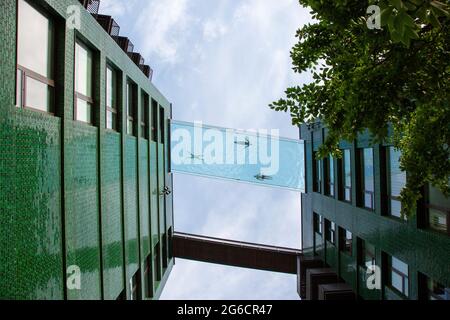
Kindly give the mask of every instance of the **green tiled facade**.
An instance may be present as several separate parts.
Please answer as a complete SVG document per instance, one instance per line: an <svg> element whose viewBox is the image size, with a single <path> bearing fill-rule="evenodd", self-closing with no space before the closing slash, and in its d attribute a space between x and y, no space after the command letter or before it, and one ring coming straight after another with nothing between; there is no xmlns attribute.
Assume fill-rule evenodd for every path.
<svg viewBox="0 0 450 320"><path fill-rule="evenodd" d="M335 197L325 195L326 181L322 176L320 190L314 192L314 153L326 139L327 130L319 122L314 125L301 125L301 139L305 140L306 170L306 193L302 195L302 245L306 254L319 256L326 264L332 268L341 279L351 286L360 299L421 299L426 296L425 279L431 279L448 288L450 284L450 237L448 233L440 233L428 228L424 222L428 211L419 202L416 215L406 221L387 215L385 202L386 198L382 188L386 181L383 163L384 151L388 144L372 144L369 133L361 134L355 142L341 142L340 149L351 149L352 202L346 202L339 199L339 160L334 158ZM357 149L373 147L374 155L374 210L368 210L357 206L357 195L360 176L357 169ZM367 288L365 271L358 262L362 241L375 247L376 262L381 268L382 290L371 290ZM409 268L409 293L407 298L389 285L388 280L389 273L386 267L388 256L392 256L406 263ZM326 220L336 223L336 241L334 245L325 239L326 229L320 234L314 226L314 214L320 215ZM353 234L351 255L340 250L346 240L339 238L339 227L349 231ZM322 173L325 162L321 161ZM450 199L447 199L447 208L450 203ZM424 199L428 198L425 191Z"/></svg>
<svg viewBox="0 0 450 320"><path fill-rule="evenodd" d="M130 280L139 270L141 295L144 300L158 298L173 264L173 259L169 253L172 225L171 196L166 197L161 194L165 186L171 186L171 175L167 169L165 153L168 149L168 123L171 105L89 13L75 0L38 0L32 1L39 9L49 15L55 24L55 71L56 111L54 115L16 107L16 46L17 0L3 0L0 10L0 111L0 299L117 299L120 295L130 299ZM165 139L164 144L126 135L126 116L125 111L127 78L137 84L137 93L145 92L164 109ZM94 53L93 95L94 99L94 126L74 121L74 50L76 38L88 44ZM106 129L106 63L113 65L119 72L118 90L119 132ZM81 288L71 290L66 287L67 267L77 265L81 272ZM68 6L80 7L81 29L76 31L66 25ZM156 257L161 260L160 280L154 263L150 266L151 293L145 294L144 271L147 261L154 262ZM137 107L142 109L141 94L137 94ZM167 253L153 251L159 242L160 250L166 249ZM141 113L138 109L136 123L141 123ZM136 136L141 137L141 126Z"/></svg>

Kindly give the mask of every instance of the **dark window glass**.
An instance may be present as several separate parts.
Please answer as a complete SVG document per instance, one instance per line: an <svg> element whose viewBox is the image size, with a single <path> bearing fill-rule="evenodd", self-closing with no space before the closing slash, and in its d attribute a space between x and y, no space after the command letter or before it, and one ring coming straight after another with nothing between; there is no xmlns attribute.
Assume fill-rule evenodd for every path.
<svg viewBox="0 0 450 320"><path fill-rule="evenodd" d="M323 231L323 217L321 215L314 213L314 231L317 233L322 235Z"/></svg>
<svg viewBox="0 0 450 320"><path fill-rule="evenodd" d="M361 240L361 253L359 263L364 269L368 269L375 270L376 262L376 254L375 247L369 243L363 240Z"/></svg>
<svg viewBox="0 0 450 320"><path fill-rule="evenodd" d="M53 39L54 29L53 22L49 18L27 2L23 0L19 0L18 5L17 56L17 88L16 105L19 107L25 107L47 112L54 112L54 76L53 72L54 54L54 43Z"/></svg>
<svg viewBox="0 0 450 320"><path fill-rule="evenodd" d="M326 220L325 219L326 229L326 240L330 242L331 244L335 245L336 241L336 224L333 222Z"/></svg>
<svg viewBox="0 0 450 320"><path fill-rule="evenodd" d="M164 108L162 107L160 107L159 112L159 121L160 139L160 143L163 144L164 144L165 138L165 123Z"/></svg>
<svg viewBox="0 0 450 320"><path fill-rule="evenodd" d="M428 297L429 300L450 300L450 287L446 287L443 285L431 279L427 279Z"/></svg>
<svg viewBox="0 0 450 320"><path fill-rule="evenodd" d="M158 105L157 101L156 101L152 99L152 127L151 129L152 141L157 142L158 138Z"/></svg>
<svg viewBox="0 0 450 320"><path fill-rule="evenodd" d="M450 235L450 198L445 197L445 195L437 189L433 187L429 187L428 206L428 219L429 227L434 230L439 232L446 233Z"/></svg>
<svg viewBox="0 0 450 320"><path fill-rule="evenodd" d="M162 273L161 266L161 256L160 247L159 243L155 245L154 250L153 256L154 258L154 264L156 281L161 281L162 277L161 271Z"/></svg>
<svg viewBox="0 0 450 320"><path fill-rule="evenodd" d="M130 300L141 300L141 286L140 288L141 280L140 282L141 276L140 277L141 270L139 269L130 280Z"/></svg>
<svg viewBox="0 0 450 320"><path fill-rule="evenodd" d="M340 228L340 250L345 253L351 256L353 255L353 236L351 232L342 228Z"/></svg>
<svg viewBox="0 0 450 320"><path fill-rule="evenodd" d="M322 183L322 160L318 158L318 154L317 152L313 154L314 160L313 174L314 176L313 187L313 191L316 192L321 193Z"/></svg>
<svg viewBox="0 0 450 320"><path fill-rule="evenodd" d="M145 139L148 139L149 133L148 122L149 124L149 96L144 92L143 91L141 102L142 100L141 113L141 137Z"/></svg>

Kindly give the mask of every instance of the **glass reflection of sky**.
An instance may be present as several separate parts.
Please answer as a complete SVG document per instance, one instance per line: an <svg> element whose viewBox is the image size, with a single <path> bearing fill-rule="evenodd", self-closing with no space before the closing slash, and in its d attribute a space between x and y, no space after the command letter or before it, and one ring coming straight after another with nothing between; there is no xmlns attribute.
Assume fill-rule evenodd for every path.
<svg viewBox="0 0 450 320"><path fill-rule="evenodd" d="M284 188L304 192L304 141L298 140L274 137L256 132L243 131L203 125L199 127L192 123L171 121L171 170L176 172L237 181L267 186Z"/></svg>

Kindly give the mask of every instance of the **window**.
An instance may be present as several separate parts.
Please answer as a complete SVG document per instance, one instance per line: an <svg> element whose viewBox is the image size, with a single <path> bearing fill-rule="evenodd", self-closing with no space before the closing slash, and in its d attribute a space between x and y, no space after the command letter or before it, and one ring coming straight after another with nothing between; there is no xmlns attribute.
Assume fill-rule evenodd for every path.
<svg viewBox="0 0 450 320"><path fill-rule="evenodd" d="M388 257L388 274L389 276L388 283L391 287L395 289L403 295L407 297L409 296L409 269L407 264L398 259L394 257Z"/></svg>
<svg viewBox="0 0 450 320"><path fill-rule="evenodd" d="M165 140L165 123L164 108L162 107L159 108L159 112L160 136L160 143L163 144L164 144Z"/></svg>
<svg viewBox="0 0 450 320"><path fill-rule="evenodd" d="M365 269L375 270L376 264L376 254L375 247L369 243L361 239L360 240L360 248L359 265L363 267Z"/></svg>
<svg viewBox="0 0 450 320"><path fill-rule="evenodd" d="M353 255L353 236L351 232L342 228L339 228L340 236L340 248L341 252L343 252L351 256Z"/></svg>
<svg viewBox="0 0 450 320"><path fill-rule="evenodd" d="M436 188L430 187L429 189L428 202L427 206L428 210L428 220L429 228L436 231L450 235L450 198L448 198Z"/></svg>
<svg viewBox="0 0 450 320"><path fill-rule="evenodd" d="M335 245L336 241L336 224L333 222L326 220L325 219L326 235L326 240L330 242L331 244Z"/></svg>
<svg viewBox="0 0 450 320"><path fill-rule="evenodd" d="M323 234L323 216L316 213L314 213L314 232L315 232L321 235Z"/></svg>
<svg viewBox="0 0 450 320"><path fill-rule="evenodd" d="M322 177L322 160L318 158L318 153L316 152L314 153L313 154L314 159L313 174L314 178L313 183L313 192L316 192L321 193Z"/></svg>
<svg viewBox="0 0 450 320"><path fill-rule="evenodd" d="M106 128L112 130L118 131L119 126L118 107L118 96L117 92L118 84L117 72L111 67L107 65L106 80Z"/></svg>
<svg viewBox="0 0 450 320"><path fill-rule="evenodd" d="M339 173L340 179L339 190L340 188L339 194L339 198L344 201L351 202L352 200L352 184L351 161L351 153L350 149L342 150L343 155L339 162L339 168L340 166Z"/></svg>
<svg viewBox="0 0 450 320"><path fill-rule="evenodd" d="M390 215L401 219L401 203L400 194L402 190L406 184L406 173L400 169L400 160L401 152L393 147L389 147L387 150L388 176L388 183L389 211Z"/></svg>
<svg viewBox="0 0 450 320"><path fill-rule="evenodd" d="M141 300L141 296L140 279L141 278L140 273L141 272L140 269L139 269L130 280L130 300Z"/></svg>
<svg viewBox="0 0 450 320"><path fill-rule="evenodd" d="M149 255L145 260L144 278L145 292L145 297L147 298L151 298L152 296L152 285L153 287L152 278L152 272L151 259L151 255Z"/></svg>
<svg viewBox="0 0 450 320"><path fill-rule="evenodd" d="M335 192L334 187L335 187L334 168L334 159L332 155L328 155L330 156L326 159L325 181L325 191L326 195L333 197L335 196Z"/></svg>
<svg viewBox="0 0 450 320"><path fill-rule="evenodd" d="M93 123L93 97L92 79L93 75L93 52L78 40L75 45L75 108L74 112L75 120L91 124Z"/></svg>
<svg viewBox="0 0 450 320"><path fill-rule="evenodd" d="M162 253L163 267L165 270L168 266L168 258L167 241L167 235L165 232L162 236Z"/></svg>
<svg viewBox="0 0 450 320"><path fill-rule="evenodd" d="M359 149L360 162L361 166L360 167L361 186L362 188L360 196L360 205L368 209L374 210L374 191L375 193L374 184L374 163L373 148Z"/></svg>
<svg viewBox="0 0 450 320"><path fill-rule="evenodd" d="M160 247L159 243L155 245L154 249L153 258L154 256L154 261L155 273L156 281L160 281L162 279L161 270L161 256Z"/></svg>
<svg viewBox="0 0 450 320"><path fill-rule="evenodd" d="M450 289L448 286L447 288L443 285L433 280L428 278L427 281L427 298L430 300L450 300Z"/></svg>
<svg viewBox="0 0 450 320"><path fill-rule="evenodd" d="M152 141L157 142L158 136L157 138L158 132L157 130L158 126L158 104L153 98L152 100L152 127L151 129Z"/></svg>
<svg viewBox="0 0 450 320"><path fill-rule="evenodd" d="M24 0L18 0L18 7L17 62L16 105L19 107L30 108L36 110L50 113L54 113L54 88L55 88L53 67L54 59L54 28L52 20Z"/></svg>
<svg viewBox="0 0 450 320"><path fill-rule="evenodd" d="M127 82L126 91L126 100L127 122L127 134L136 136L137 128L135 125L136 117L137 113L136 98L136 85L130 81Z"/></svg>
<svg viewBox="0 0 450 320"><path fill-rule="evenodd" d="M141 103L142 101L141 112L141 137L145 139L148 139L149 133L149 129L148 125L149 121L149 96L144 92L142 92L142 96Z"/></svg>

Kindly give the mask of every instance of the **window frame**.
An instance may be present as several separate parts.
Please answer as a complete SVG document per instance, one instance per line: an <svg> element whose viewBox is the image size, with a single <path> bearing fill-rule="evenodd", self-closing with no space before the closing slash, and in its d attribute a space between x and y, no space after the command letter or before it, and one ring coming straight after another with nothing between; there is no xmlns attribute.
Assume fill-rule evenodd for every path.
<svg viewBox="0 0 450 320"><path fill-rule="evenodd" d="M351 148L341 149L342 157L338 161L338 197L340 201L351 204L353 200L353 194L352 196L353 186L353 180L352 182L353 176L352 169L351 152ZM349 187L346 183L346 153L348 153L349 161L349 167L350 169L349 173L350 179L350 183ZM349 199L346 198L347 190L349 195Z"/></svg>
<svg viewBox="0 0 450 320"><path fill-rule="evenodd" d="M388 269L387 267L388 275L388 286L397 292L398 292L403 296L408 298L410 294L410 269L408 264L401 260L397 258L392 256L388 256ZM406 265L408 269L408 274L405 274L401 271L393 267L393 259L395 259ZM394 273L401 277L402 281L402 290L397 289L392 283L392 274ZM407 285L408 290L406 292L406 283Z"/></svg>
<svg viewBox="0 0 450 320"><path fill-rule="evenodd" d="M56 48L55 25L54 17L36 4L26 0L22 0L25 2L45 18L48 20L49 26L48 31L50 44L48 50L49 55L48 58L48 66L50 69L52 78L47 77L26 67L19 64L19 14L19 1L16 2L16 53L15 96L15 106L20 109L25 109L50 115L56 115L55 108L55 76L56 56L57 52ZM27 78L30 78L47 86L47 90L51 90L51 95L48 102L47 110L43 110L27 104ZM18 75L19 71L21 75L21 78L19 82ZM18 100L20 90L20 103Z"/></svg>
<svg viewBox="0 0 450 320"><path fill-rule="evenodd" d="M346 229L341 227L339 227L339 248L340 252L345 254L351 257L353 256L353 240L354 238L353 233ZM350 234L351 236L350 244L348 245L347 239L348 241L347 235Z"/></svg>
<svg viewBox="0 0 450 320"><path fill-rule="evenodd" d="M138 133L139 129L137 126L137 120L139 108L137 101L137 90L138 92L137 84L129 78L128 78L126 82L126 117L127 121L126 122L126 134L130 136L138 137ZM131 89L131 115L130 112L130 100L129 102L130 94L129 89ZM129 128L130 120L132 124L132 131L130 134Z"/></svg>
<svg viewBox="0 0 450 320"><path fill-rule="evenodd" d="M336 227L337 227L336 223L333 222L329 220L325 219L325 239L334 246L336 246Z"/></svg>
<svg viewBox="0 0 450 320"><path fill-rule="evenodd" d="M119 110L119 86L118 69L116 68L108 62L106 64L105 79L106 83L105 90L106 97L105 110L105 129L116 132L120 132L120 123L119 119L120 115ZM115 106L108 106L108 70L112 71L113 85L112 90L115 96L115 100L113 97L113 99ZM108 128L108 113L111 113L112 119L113 119L112 124L113 122L112 128ZM115 116L115 122L114 119L114 114Z"/></svg>
<svg viewBox="0 0 450 320"><path fill-rule="evenodd" d="M324 171L325 191L325 195L330 197L335 198L335 165L334 158L331 154L326 158L324 160L324 164L325 169Z"/></svg>
<svg viewBox="0 0 450 320"><path fill-rule="evenodd" d="M93 126L95 126L95 118L94 114L95 102L93 97L94 95L94 73L95 53L93 48L85 43L82 39L76 37L74 45L74 99L73 120L82 123ZM77 59L76 51L77 45L84 49L89 53L91 53L92 60L91 69L92 67L91 74L91 85L92 97L89 97L81 93L77 92L76 84L77 78L77 63L76 59ZM90 122L82 120L77 119L78 105L78 99L83 101L90 105L90 113L91 120Z"/></svg>
<svg viewBox="0 0 450 320"><path fill-rule="evenodd" d="M373 147L365 147L363 148L358 148L358 156L360 160L359 167L359 178L360 184L358 192L360 196L359 203L359 207L371 211L375 211L375 182L373 179L373 191L369 190L366 190L366 179L365 160L366 162L365 151L367 150L371 150L372 156L372 176L375 180L375 151ZM366 206L366 196L369 194L370 198L371 207Z"/></svg>
<svg viewBox="0 0 450 320"><path fill-rule="evenodd" d="M149 94L143 90L141 90L141 110L140 108L141 116L140 123L141 133L140 138L148 140L149 138L149 117L150 117L149 113L150 103L149 105L150 98Z"/></svg>
<svg viewBox="0 0 450 320"><path fill-rule="evenodd" d="M389 146L385 147L385 159L386 175L387 187L385 191L386 192L386 196L387 202L385 207L383 208L387 208L387 213L389 217L404 221L407 221L407 217L402 218L400 212L400 216L394 215L392 209L392 201L396 201L400 203L400 210L401 208L401 197L392 195L392 158L391 160L392 150L395 148L392 146Z"/></svg>

